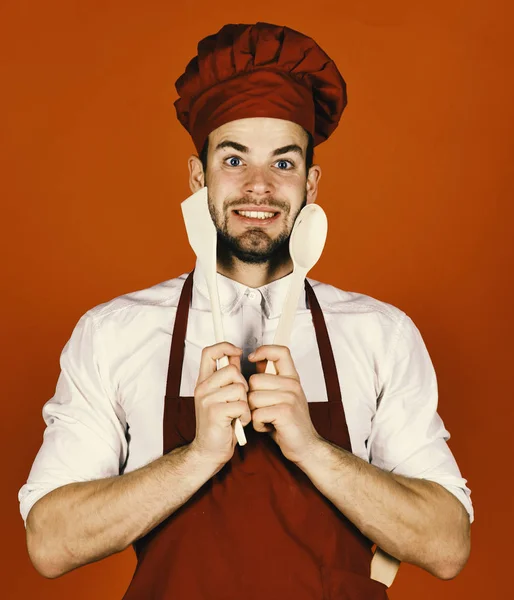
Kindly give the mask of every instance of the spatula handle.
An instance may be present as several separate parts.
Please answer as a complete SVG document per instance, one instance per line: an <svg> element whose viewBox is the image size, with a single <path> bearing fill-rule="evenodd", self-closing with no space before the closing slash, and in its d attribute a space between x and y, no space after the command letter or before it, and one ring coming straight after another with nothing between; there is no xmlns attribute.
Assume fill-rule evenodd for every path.
<svg viewBox="0 0 514 600"><path fill-rule="evenodd" d="M234 429L238 443L242 446L246 444L247 442L243 426L239 418L236 418L233 423ZM227 356L223 356L222 358L217 361L217 370L229 365L229 360Z"/></svg>
<svg viewBox="0 0 514 600"><path fill-rule="evenodd" d="M217 343L224 341L224 337L218 292L215 278L207 277L207 283L211 300L211 307L213 318L215 334L215 339ZM239 418L234 420L233 425L236 438L240 446L246 445L247 441L242 423ZM226 355L217 361L217 370L229 365L229 360Z"/></svg>

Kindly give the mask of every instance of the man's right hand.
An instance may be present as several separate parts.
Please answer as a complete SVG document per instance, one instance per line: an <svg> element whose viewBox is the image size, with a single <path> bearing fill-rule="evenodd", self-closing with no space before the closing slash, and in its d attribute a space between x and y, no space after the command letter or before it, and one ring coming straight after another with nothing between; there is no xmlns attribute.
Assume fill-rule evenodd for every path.
<svg viewBox="0 0 514 600"><path fill-rule="evenodd" d="M251 420L251 415L247 401L248 384L241 372L240 361L242 350L226 341L204 348L202 354L199 375L194 393L196 421L196 435L191 445L200 455L225 465L233 455L237 441L232 424L233 420L239 417L244 428ZM216 368L216 360L226 356L229 360L229 365L218 370Z"/></svg>
<svg viewBox="0 0 514 600"><path fill-rule="evenodd" d="M180 446L149 463L132 471L106 478L72 482L54 489L35 502L27 517L27 546L33 565L44 577L55 578L76 568L121 551L150 532L185 503L228 462L233 454L236 441L231 422L238 416L247 425L251 418L246 398L248 386L240 371L241 350L228 343L222 343L205 349L202 356L200 374L195 393L197 427L196 436L191 444ZM225 355L229 356L230 365L216 372L216 359ZM111 460L112 447L107 446L105 460ZM94 404L85 403L93 412ZM61 428L68 422L63 418Z"/></svg>

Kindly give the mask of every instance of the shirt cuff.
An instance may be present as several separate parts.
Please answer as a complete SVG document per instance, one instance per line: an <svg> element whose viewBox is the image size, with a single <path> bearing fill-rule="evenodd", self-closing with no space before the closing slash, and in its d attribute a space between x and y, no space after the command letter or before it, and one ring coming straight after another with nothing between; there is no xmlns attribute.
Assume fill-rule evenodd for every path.
<svg viewBox="0 0 514 600"><path fill-rule="evenodd" d="M41 487L30 486L29 484L25 484L20 490L18 496L20 504L20 512L24 522L25 528L28 515L35 503L44 496L60 486L58 485Z"/></svg>
<svg viewBox="0 0 514 600"><path fill-rule="evenodd" d="M474 510L470 498L471 491L467 488L465 484L461 487L457 485L452 484L444 483L435 479L425 478L428 480L433 481L437 483L446 489L456 497L462 503L468 514L470 519L470 523L473 523L474 519Z"/></svg>

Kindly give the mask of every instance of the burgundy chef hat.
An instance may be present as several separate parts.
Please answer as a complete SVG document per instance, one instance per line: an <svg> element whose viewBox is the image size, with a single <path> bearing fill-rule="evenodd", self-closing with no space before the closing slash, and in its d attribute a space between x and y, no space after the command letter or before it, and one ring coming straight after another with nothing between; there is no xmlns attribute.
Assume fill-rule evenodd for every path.
<svg viewBox="0 0 514 600"><path fill-rule="evenodd" d="M347 102L346 85L335 64L313 39L287 27L263 23L251 24L226 24L217 34L206 37L198 43L198 55L190 61L185 72L175 83L179 98L175 103L178 119L193 138L196 149L200 153L210 132L224 124L239 119L255 117L270 117L288 120L296 123L312 134L315 146L325 141L336 128Z"/></svg>

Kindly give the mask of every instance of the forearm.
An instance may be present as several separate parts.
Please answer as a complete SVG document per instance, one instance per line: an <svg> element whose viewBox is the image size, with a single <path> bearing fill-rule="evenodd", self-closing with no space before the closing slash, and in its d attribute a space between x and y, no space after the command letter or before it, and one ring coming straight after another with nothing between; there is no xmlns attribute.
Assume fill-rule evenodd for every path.
<svg viewBox="0 0 514 600"><path fill-rule="evenodd" d="M453 577L462 569L469 555L469 517L460 501L449 492L434 482L395 475L382 470L321 438L304 462L297 464L309 477L314 485L365 535L386 552L402 561L418 565L434 575L445 579Z"/></svg>
<svg viewBox="0 0 514 600"><path fill-rule="evenodd" d="M140 469L120 476L99 480L68 484L47 494L34 505L27 518L27 544L30 557L37 570L46 577L57 577L77 567L100 559L123 550L136 540L142 537L180 507L207 481L222 467L201 457L189 445L180 447Z"/></svg>

